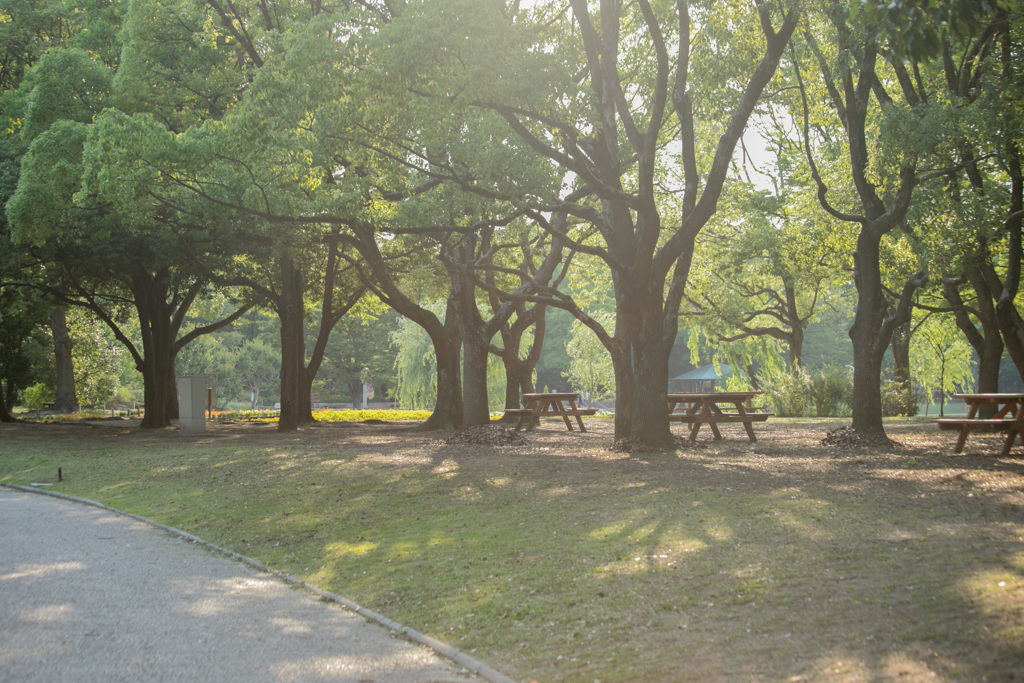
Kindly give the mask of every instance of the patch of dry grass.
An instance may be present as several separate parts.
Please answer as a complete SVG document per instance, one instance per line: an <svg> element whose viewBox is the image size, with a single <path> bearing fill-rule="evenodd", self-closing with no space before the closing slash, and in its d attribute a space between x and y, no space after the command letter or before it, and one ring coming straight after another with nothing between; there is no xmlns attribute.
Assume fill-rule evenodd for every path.
<svg viewBox="0 0 1024 683"><path fill-rule="evenodd" d="M840 422L775 419L755 428L760 440L750 444L740 428L724 428L721 443L702 433L699 444L670 455L612 453L611 423L589 419L587 434L568 433L552 420L528 435L526 444L504 446L446 443L440 437L383 425L317 425L289 435L256 425L213 425L205 437L185 437L173 431L146 433L122 427L0 426L0 482L47 481L61 464L68 478L58 489L157 519L292 573L459 647L516 678L549 681L823 680L852 681L1014 680L1024 667L1024 465L1018 457L1001 459L999 436L971 435L966 455L952 455L953 436L920 419L887 423L894 448L825 449L819 440Z"/></svg>

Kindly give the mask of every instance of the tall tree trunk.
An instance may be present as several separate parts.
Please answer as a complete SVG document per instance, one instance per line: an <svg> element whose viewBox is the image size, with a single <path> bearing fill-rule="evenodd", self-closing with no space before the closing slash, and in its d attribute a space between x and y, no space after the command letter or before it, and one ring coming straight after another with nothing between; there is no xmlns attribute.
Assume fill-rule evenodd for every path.
<svg viewBox="0 0 1024 683"><path fill-rule="evenodd" d="M298 426L312 421L308 393L303 397L305 361L304 327L305 323L302 276L301 270L292 257L285 255L280 257L281 289L277 312L280 320L281 358L281 407L278 431L295 431Z"/></svg>
<svg viewBox="0 0 1024 683"><path fill-rule="evenodd" d="M490 420L487 374L487 368L489 357L489 344L482 341L479 334L467 334L463 330L463 371L462 388L463 404L463 427L488 424Z"/></svg>
<svg viewBox="0 0 1024 683"><path fill-rule="evenodd" d="M475 286L467 275L454 267L450 267L451 283L451 298L462 341L463 351L462 398L463 404L462 427L470 427L489 423L488 387L487 380L487 365L489 357L490 338L487 334L486 327L477 307ZM461 263L466 263L472 256L472 246L475 240L469 240L470 246L460 258Z"/></svg>
<svg viewBox="0 0 1024 683"><path fill-rule="evenodd" d="M56 374L56 389L54 403L54 411L61 413L74 412L78 404L75 387L74 368L72 353L72 342L68 328L65 310L61 308L55 307L50 309L50 326L53 338Z"/></svg>
<svg viewBox="0 0 1024 683"><path fill-rule="evenodd" d="M627 274L612 278L616 286L616 324L612 357L616 385L615 441L628 440L656 448L674 448L665 399L668 389L668 361L676 330L667 330L662 304L662 287L647 287L647 283Z"/></svg>
<svg viewBox="0 0 1024 683"><path fill-rule="evenodd" d="M1022 229L1024 229L1024 172L1021 161L1021 152L1017 138L1011 136L1006 145L1007 170L1010 177L1010 198L1009 215L1003 226L1007 237L1007 249L1005 286L998 299L996 309L1007 348L1013 350L1015 364L1020 376L1024 380L1024 362L1020 362L1024 356L1024 321L1016 305L1017 297L1021 284L1021 273L1024 260L1024 243L1022 243ZM1008 38L1004 44L1003 58L1004 62L1004 75L1012 72L1009 62L1011 53Z"/></svg>
<svg viewBox="0 0 1024 683"><path fill-rule="evenodd" d="M916 415L917 407L914 403L911 383L910 352L912 333L911 321L908 320L895 328L890 341L890 349L893 359L893 371L894 379L902 391L902 406L900 413L904 415Z"/></svg>
<svg viewBox="0 0 1024 683"><path fill-rule="evenodd" d="M437 391L434 408L431 415L421 428L425 430L452 431L463 427L463 402L460 361L462 342L453 306L449 298L448 310L443 324L434 316L432 321L424 319L427 325L415 320L424 327L430 337L435 355L437 371Z"/></svg>
<svg viewBox="0 0 1024 683"><path fill-rule="evenodd" d="M885 435L883 423L880 382L883 359L890 337L884 333L884 325L888 307L881 280L879 246L880 238L862 229L858 242L854 268L856 286L858 293L858 305L849 335L853 344L854 366L854 381L852 415L852 425L855 431L865 434Z"/></svg>
<svg viewBox="0 0 1024 683"><path fill-rule="evenodd" d="M1020 157L1020 151L1016 143L1011 141L1007 146L1007 165L1011 181L1009 215L1003 227L1007 236L1006 261L1006 274L1001 287L992 286L999 280L991 263L986 263L986 276L994 292L999 293L996 302L996 313L1005 345L1022 379L1024 379L1024 321L1017 307L1017 296L1020 286L1022 263L1024 259L1024 244L1022 244L1022 228L1024 228L1024 178Z"/></svg>
<svg viewBox="0 0 1024 683"><path fill-rule="evenodd" d="M853 344L854 362L854 378L852 428L861 434L885 437L882 415L881 390L881 373L885 352L891 341L894 329L909 320L913 293L927 282L927 274L919 271L905 283L899 302L892 308L888 302L881 279L879 251L882 231L863 228L859 236L857 251L854 256L854 277L858 295L858 304L853 324L849 332Z"/></svg>
<svg viewBox="0 0 1024 683"><path fill-rule="evenodd" d="M0 378L0 423L11 423L17 421L10 412L8 406L10 402L7 389L10 385L9 382L5 381Z"/></svg>
<svg viewBox="0 0 1024 683"><path fill-rule="evenodd" d="M300 398L306 405L300 410L300 415L305 416L308 412L310 424L312 421L312 386L323 360L331 333L342 317L356 305L366 291L366 287L360 287L351 292L346 301L336 305L335 301L340 259L339 250L339 239L336 235L330 242L326 261L323 296L321 300L320 321L319 329L308 362L303 368L301 377Z"/></svg>
<svg viewBox="0 0 1024 683"><path fill-rule="evenodd" d="M132 277L133 294L139 319L142 340L141 371L144 381L145 411L140 428L150 429L167 428L178 415L177 391L175 377L174 361L176 354L175 340L177 330L172 321L173 307L168 301L168 275L165 270L154 275L140 267Z"/></svg>

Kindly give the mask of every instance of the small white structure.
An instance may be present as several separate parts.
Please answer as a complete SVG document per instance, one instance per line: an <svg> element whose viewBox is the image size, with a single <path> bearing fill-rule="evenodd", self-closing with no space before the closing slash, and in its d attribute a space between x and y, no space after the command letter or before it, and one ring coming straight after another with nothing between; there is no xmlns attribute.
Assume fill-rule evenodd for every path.
<svg viewBox="0 0 1024 683"><path fill-rule="evenodd" d="M192 375L177 378L177 389L179 408L179 426L181 432L187 434L204 433L206 429L207 382L204 375Z"/></svg>

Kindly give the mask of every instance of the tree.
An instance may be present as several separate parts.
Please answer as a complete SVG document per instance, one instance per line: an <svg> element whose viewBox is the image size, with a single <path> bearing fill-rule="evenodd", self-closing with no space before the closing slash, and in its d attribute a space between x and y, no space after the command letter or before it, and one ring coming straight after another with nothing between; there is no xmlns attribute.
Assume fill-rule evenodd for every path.
<svg viewBox="0 0 1024 683"><path fill-rule="evenodd" d="M70 323L72 327L72 339L71 352L73 356L74 378L79 402L86 405L101 405L115 399L120 385L120 378L129 360L129 355L123 345L119 344L105 324L91 316L83 309L73 309L70 313Z"/></svg>
<svg viewBox="0 0 1024 683"><path fill-rule="evenodd" d="M336 325L332 333L314 388L321 396L321 401L331 400L358 403L361 399L364 370L374 387L379 401L385 397L395 399L395 362L391 338L399 324L400 317L372 297L365 297L360 304Z"/></svg>
<svg viewBox="0 0 1024 683"><path fill-rule="evenodd" d="M944 416L944 403L948 393L965 390L973 380L973 360L971 356L971 348L948 315L944 316L928 314L913 337L912 363L913 373L924 392L928 406L933 404L935 391L939 392L940 416Z"/></svg>
<svg viewBox="0 0 1024 683"><path fill-rule="evenodd" d="M570 15L555 3L541 3L529 10L483 2L434 2L411 8L391 24L399 53L413 35L428 51L413 77L418 92L469 104L500 114L512 132L541 160L573 175L582 192L570 201L547 200L546 204L593 226L601 234L600 246L579 245L551 223L547 228L583 253L599 256L611 270L617 302L614 337L591 319L586 323L598 334L613 358L617 388L615 437L662 449L673 445L664 400L668 377L668 358L677 334L679 306L687 280L696 236L715 212L736 144L763 89L770 80L799 17L796 4L758 3L750 13L733 7L726 13L709 3L679 3L672 9L643 0L629 4L605 0L594 6L584 0L572 0ZM426 36L423 31L442 16L453 29L446 34ZM664 181L679 175L682 193L663 192ZM574 85L577 75L585 80L583 87Z"/></svg>
<svg viewBox="0 0 1024 683"><path fill-rule="evenodd" d="M998 392L999 367L1004 347L1008 351L1020 375L1024 379L1024 321L1015 300L1020 284L1021 228L1024 217L1024 175L1021 170L1020 133L1023 127L1018 107L1024 94L1015 80L1019 70L1020 13L993 10L973 17L974 32L942 43L942 71L949 98L959 103L960 115L947 152L947 196L956 229L949 242L956 245L952 253L946 253L944 261L953 265L943 273L944 295L954 310L958 325L979 356L978 391Z"/></svg>
<svg viewBox="0 0 1024 683"><path fill-rule="evenodd" d="M74 371L73 348L71 336L68 327L66 311L62 308L56 307L50 307L50 330L54 347L56 378L55 387L54 410L58 412L71 412L75 410L79 402L75 389L76 385Z"/></svg>
<svg viewBox="0 0 1024 683"><path fill-rule="evenodd" d="M593 332L579 321L575 321L572 327L571 335L566 348L570 361L569 370L563 374L570 382L574 389L580 392L587 403L615 395L615 376L610 355ZM592 315L605 329L614 330L614 313L607 311L596 311Z"/></svg>
<svg viewBox="0 0 1024 683"><path fill-rule="evenodd" d="M76 206L71 197L78 189L84 173L81 154L85 143L86 125L60 120L35 139L25 157L18 189L5 208L17 238L37 245L36 252L49 266L50 283L31 283L67 304L88 308L106 324L130 352L144 378L146 411L142 424L144 428L166 427L178 415L173 364L176 353L193 338L217 329L232 318L179 336L186 312L207 284L181 268L175 258L175 240L168 235L132 233L106 212L87 206ZM121 311L125 305L133 307L139 322L141 346L123 331Z"/></svg>
<svg viewBox="0 0 1024 683"><path fill-rule="evenodd" d="M431 338L423 328L409 318L404 317L399 321L398 328L392 335L392 342L397 350L394 363L397 374L397 386L395 396L402 407L411 408L429 408L435 404L437 396L437 357L432 352ZM439 301L427 306L437 314L443 316L446 306L445 302Z"/></svg>
<svg viewBox="0 0 1024 683"><path fill-rule="evenodd" d="M549 285L562 258L560 243L550 247L539 266L533 266L530 253L521 247L532 240L513 231L496 231L488 226L473 234L465 235L455 251L458 261L449 260L448 267L453 284L452 299L463 342L463 426L486 424L489 420L487 373L491 351L491 340L523 306L522 296L527 296ZM496 268L495 256L510 247L523 252L523 260L517 268ZM490 297L491 316L485 320L477 299L477 287L484 285ZM505 287L499 286L496 270L504 271ZM521 378L516 376L514 385L521 385ZM480 270L487 272L483 279L478 276Z"/></svg>
<svg viewBox="0 0 1024 683"><path fill-rule="evenodd" d="M8 0L0 11L0 113L2 144L3 189L0 203L5 204L16 188L20 158L28 146L20 128L27 118L32 88L24 82L29 72L51 48L79 48L98 56L101 61L109 66L115 63L119 44L115 36L120 24L120 2L108 0L80 0L73 3L66 0ZM63 311L53 306L51 320L51 331L54 344L56 377L55 410L71 411L76 404L71 351ZM14 281L22 279L22 268L33 261L29 260L6 259L1 271L7 272L7 278ZM25 255L23 250L10 244L10 232L5 227L0 232L4 250ZM46 108L41 98L32 98L35 109ZM38 121L40 112L34 110L30 115Z"/></svg>
<svg viewBox="0 0 1024 683"><path fill-rule="evenodd" d="M243 388L250 394L251 409L257 409L261 404L261 393L269 388L276 387L279 381L280 373L280 353L261 338L244 342L239 350L238 369L241 375Z"/></svg>
<svg viewBox="0 0 1024 683"><path fill-rule="evenodd" d="M859 299L850 335L854 351L853 428L862 434L885 439L880 383L883 358L895 329L909 319L914 292L927 281L927 272L920 269L906 277L896 300L890 298L882 277L883 243L896 228L908 229L904 223L918 179L916 164L920 151L887 139L884 144L870 137L876 117L887 115L911 127L921 119L915 117L915 106L922 103L920 88L907 74L907 64L885 52L876 26L852 26L848 12L836 6L827 15L836 51L832 58L825 52L815 33L825 29L822 23L804 33L805 41L827 90L826 95L845 135L849 182L855 194L846 207L838 208L829 197L830 189L814 160L808 99L799 61L794 56L794 66L803 104L803 132L808 161L816 185L821 206L832 218L858 226L856 249L854 253L854 281ZM893 98L879 74L881 54L888 54L902 106ZM887 172L878 180L877 167Z"/></svg>
<svg viewBox="0 0 1024 683"><path fill-rule="evenodd" d="M855 236L849 225L822 215L795 123L777 97L765 99L753 123L754 145L763 149L755 155L747 142L736 162L736 180L705 241L704 252L711 251L712 268L701 268L705 280L717 280L723 285L711 290L719 293L724 287L732 296L732 305L718 306L728 326L715 334L722 342L766 336L785 344L789 371L804 363L804 342L808 326L819 319L821 310L834 310L837 300L846 298ZM698 286L688 300L704 293Z"/></svg>
<svg viewBox="0 0 1024 683"><path fill-rule="evenodd" d="M83 50L51 48L21 84L28 93L26 115L19 136L31 143L23 159L18 188L5 206L14 239L33 248L37 259L50 265L49 282L31 282L66 303L87 307L103 320L128 348L145 380L147 406L143 427L165 427L178 415L173 363L176 353L192 339L230 321L229 319L178 337L187 310L208 284L195 271L181 265L187 261L175 235L161 223L122 214L99 198L95 190L96 168L86 155L86 143L99 110L120 96L112 91L113 70ZM120 329L118 305L132 305L140 321L141 349Z"/></svg>
<svg viewBox="0 0 1024 683"><path fill-rule="evenodd" d="M791 175L792 161L779 155L773 175L774 191L736 182L728 200L699 243L695 269L685 299L689 306L683 313L703 335L723 345L748 339L775 340L785 346L788 368L793 371L802 364L804 335L809 323L816 318L819 305L834 297L841 287L845 266L843 254L848 233L833 221L820 219L820 212L808 215L803 195L808 188L799 186ZM780 148L791 144L781 137L774 142Z"/></svg>
<svg viewBox="0 0 1024 683"><path fill-rule="evenodd" d="M294 265L295 252L339 244L339 256L360 272L364 284L395 309L425 325L438 353L438 409L425 426L456 426L462 422L463 404L458 392L460 335L451 334L459 316L448 316L446 326L403 292L388 260L402 257L428 229L445 250L480 227L508 224L480 209L480 196L464 201L443 182L462 172L465 158L479 157L477 139L494 138L485 121L451 127L435 123L437 111L393 112L385 91L375 90L372 76L361 78L369 67L357 45L362 38L355 28L387 20L368 7L315 7L308 16L294 7L281 9L293 22L287 35L260 13L208 3L210 20L196 25L222 27L243 49L253 77L240 103L227 108L217 126L188 126L180 136L167 136L168 123L142 115L101 117L103 147L95 162L106 166L107 199L138 210L140 202L156 203L155 209L192 217L191 232L243 235L246 243L275 248L282 270L274 276L297 293L301 270ZM284 360L283 407L292 391L288 379L296 362ZM297 321L300 301L292 295L293 305L278 305L279 313ZM516 171L507 165L489 160L492 177ZM294 354L297 345L282 338L282 355ZM349 248L359 251L359 260L342 253ZM326 82L320 78L325 69L333 74ZM291 415L282 409L282 428ZM393 238L404 231L411 239ZM271 301L271 290L261 292Z"/></svg>
<svg viewBox="0 0 1024 683"><path fill-rule="evenodd" d="M325 68L303 42L315 37L328 45L344 23L334 23L348 8L292 3L158 2L139 0L126 20L124 60L116 82L124 99L120 112L108 111L94 126L90 162L95 169L96 191L109 203L172 230L194 252L193 265L209 279L228 286L247 286L279 315L281 322L281 430L292 430L311 420L310 389L333 325L362 296L362 289L343 274L350 271L341 237L329 221L280 219L289 199L308 207L304 194L325 178L306 173L293 155L295 140L306 136L302 107L281 108L301 94L286 77L290 70ZM306 296L312 294L319 300L320 326L307 363L305 337ZM218 249L241 257L211 268L202 249ZM302 73L302 87L311 88L321 80ZM286 187L297 194L288 197L267 187ZM134 91L147 92L147 98L129 98Z"/></svg>
<svg viewBox="0 0 1024 683"><path fill-rule="evenodd" d="M34 292L0 283L0 422L9 422L14 420L11 412L21 391L41 379L33 374L32 345L43 346L45 342L42 330L47 320L47 308L41 298Z"/></svg>

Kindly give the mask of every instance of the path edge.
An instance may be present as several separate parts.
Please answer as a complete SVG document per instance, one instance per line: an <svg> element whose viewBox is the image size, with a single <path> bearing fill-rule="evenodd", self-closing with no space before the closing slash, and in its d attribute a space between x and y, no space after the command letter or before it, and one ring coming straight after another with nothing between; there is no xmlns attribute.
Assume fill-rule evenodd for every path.
<svg viewBox="0 0 1024 683"><path fill-rule="evenodd" d="M515 680L489 667L480 661L441 641L361 606L355 602L268 566L254 559L216 545L182 530L162 524L138 515L120 510L95 501L33 487L0 482L0 487L28 493L43 495L93 507L138 521L192 543L199 545L247 565L261 572L269 574L291 585L299 588L321 599L335 603L362 617L429 649L491 683L517 683Z"/></svg>

